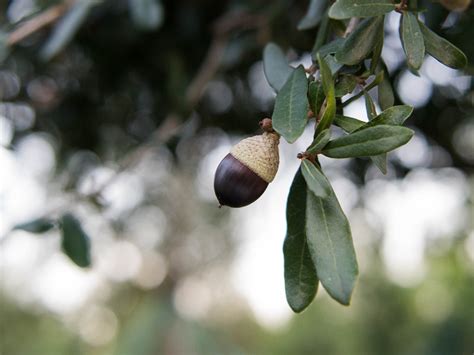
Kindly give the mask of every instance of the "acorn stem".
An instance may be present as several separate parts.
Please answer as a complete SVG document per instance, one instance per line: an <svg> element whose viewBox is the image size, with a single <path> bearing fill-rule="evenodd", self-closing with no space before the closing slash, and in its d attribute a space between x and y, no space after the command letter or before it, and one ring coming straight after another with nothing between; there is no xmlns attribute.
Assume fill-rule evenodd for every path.
<svg viewBox="0 0 474 355"><path fill-rule="evenodd" d="M259 122L259 124L262 130L266 132L272 133L276 132L273 129L272 124L272 120L269 118L265 118Z"/></svg>

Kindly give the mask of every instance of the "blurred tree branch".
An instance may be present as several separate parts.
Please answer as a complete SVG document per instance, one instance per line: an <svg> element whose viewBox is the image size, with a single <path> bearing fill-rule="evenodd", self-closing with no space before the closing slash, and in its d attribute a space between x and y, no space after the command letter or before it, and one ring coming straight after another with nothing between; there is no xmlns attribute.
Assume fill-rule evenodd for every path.
<svg viewBox="0 0 474 355"><path fill-rule="evenodd" d="M11 46L16 44L28 37L39 30L55 22L69 9L73 2L71 1L65 1L65 2L55 5L19 25L19 27L17 28L8 35L7 44Z"/></svg>
<svg viewBox="0 0 474 355"><path fill-rule="evenodd" d="M213 26L213 38L208 50L206 56L193 80L188 87L186 94L186 100L191 107L195 106L200 99L204 89L209 80L214 76L218 69L228 43L231 33L236 30L245 29L258 29L257 37L265 37L267 30L268 21L265 16L237 11L226 13L216 21Z"/></svg>

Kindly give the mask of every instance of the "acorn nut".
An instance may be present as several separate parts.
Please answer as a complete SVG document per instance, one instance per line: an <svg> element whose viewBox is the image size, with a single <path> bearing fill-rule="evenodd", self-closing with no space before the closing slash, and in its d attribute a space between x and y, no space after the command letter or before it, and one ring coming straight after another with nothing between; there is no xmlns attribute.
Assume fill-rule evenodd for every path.
<svg viewBox="0 0 474 355"><path fill-rule="evenodd" d="M232 207L242 207L250 204L259 198L266 189L268 185L274 178L277 172L279 163L279 157L278 146L280 136L274 132L264 132L262 135L250 137L242 140L232 148L230 152L221 162L217 168L214 181L214 188L216 196L220 204Z"/></svg>

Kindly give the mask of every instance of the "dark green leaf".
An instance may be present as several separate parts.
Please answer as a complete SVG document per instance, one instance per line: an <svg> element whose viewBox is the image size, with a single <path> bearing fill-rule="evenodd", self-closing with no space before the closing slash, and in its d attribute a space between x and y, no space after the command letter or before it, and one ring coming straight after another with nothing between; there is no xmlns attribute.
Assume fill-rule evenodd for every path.
<svg viewBox="0 0 474 355"><path fill-rule="evenodd" d="M349 133L359 130L366 126L365 122L346 116L336 115L334 123L345 131ZM383 174L387 174L387 157L386 152L382 154L369 157L372 161L379 169Z"/></svg>
<svg viewBox="0 0 474 355"><path fill-rule="evenodd" d="M378 85L383 81L385 75L383 71L379 71L375 76L374 80L368 85L366 86L364 90L367 92Z"/></svg>
<svg viewBox="0 0 474 355"><path fill-rule="evenodd" d="M395 9L396 5L390 0L337 0L331 7L329 11L329 17L336 19L347 19L353 17L370 17L382 15L391 11Z"/></svg>
<svg viewBox="0 0 474 355"><path fill-rule="evenodd" d="M356 130L360 130L379 125L402 125L408 117L409 118L413 111L413 107L406 105L397 105L399 106L394 106L384 110L381 114L377 116L372 120L368 122L363 126Z"/></svg>
<svg viewBox="0 0 474 355"><path fill-rule="evenodd" d="M405 105L398 106L394 106L389 108L384 111L379 115L367 123L363 126L356 130L357 131L378 125L402 125L406 119L410 116L413 111L412 107ZM383 174L387 174L387 154L383 152L383 154L375 156L371 156L370 158Z"/></svg>
<svg viewBox="0 0 474 355"><path fill-rule="evenodd" d="M273 115L273 128L290 143L293 143L303 132L307 122L308 104L307 96L308 86L308 82L304 68L301 65L294 70L276 97Z"/></svg>
<svg viewBox="0 0 474 355"><path fill-rule="evenodd" d="M323 58L330 54L334 54L341 48L344 43L345 39L343 38L338 38L320 47L317 51L313 51L312 55L313 61L317 61L317 56L318 54Z"/></svg>
<svg viewBox="0 0 474 355"><path fill-rule="evenodd" d="M334 118L336 110L336 104L334 82L331 71L325 60L318 55L318 59L320 68L320 73L324 92L326 96L326 106L316 130L316 135L317 135L324 130L330 127Z"/></svg>
<svg viewBox="0 0 474 355"><path fill-rule="evenodd" d="M365 90L363 91L364 95L365 103L367 114L368 119L371 120L377 116L375 105L370 95Z"/></svg>
<svg viewBox="0 0 474 355"><path fill-rule="evenodd" d="M340 75L338 80L336 84L335 85L335 93L336 97L341 97L352 92L355 88L357 84L357 81L355 76L351 75Z"/></svg>
<svg viewBox="0 0 474 355"><path fill-rule="evenodd" d="M328 143L322 153L328 157L339 158L360 157L377 155L388 152L406 143L410 140L414 133L413 131L405 127L384 125L377 125L379 126L370 127L333 140Z"/></svg>
<svg viewBox="0 0 474 355"><path fill-rule="evenodd" d="M380 84L379 84L377 88L378 92L378 98L381 109L384 110L394 105L395 98L390 80L389 74L385 65L381 58L379 64L381 69L384 73L384 77Z"/></svg>
<svg viewBox="0 0 474 355"><path fill-rule="evenodd" d="M409 12L404 12L401 18L400 31L400 36L402 43L407 59L407 64L412 70L417 71L421 66L423 62L425 53L425 47L423 38L417 18L413 13Z"/></svg>
<svg viewBox="0 0 474 355"><path fill-rule="evenodd" d="M47 218L39 218L29 222L16 225L13 229L16 230L22 230L33 233L43 233L48 231L55 227L55 221Z"/></svg>
<svg viewBox="0 0 474 355"><path fill-rule="evenodd" d="M8 39L8 35L5 33L1 31L0 32L0 64L2 64L9 54L10 48L9 50Z"/></svg>
<svg viewBox="0 0 474 355"><path fill-rule="evenodd" d="M319 63L321 80L323 85L324 92L327 96L331 91L334 91L334 82L331 71L326 61L326 60L322 58L324 57L318 56L318 61Z"/></svg>
<svg viewBox="0 0 474 355"><path fill-rule="evenodd" d="M309 83L308 95L308 99L310 107L314 114L314 115L318 115L325 98L324 91L321 82L317 81L313 81Z"/></svg>
<svg viewBox="0 0 474 355"><path fill-rule="evenodd" d="M326 129L319 133L311 144L307 149L306 152L311 154L320 152L327 144L329 142L331 135L330 129Z"/></svg>
<svg viewBox="0 0 474 355"><path fill-rule="evenodd" d="M306 238L306 211L307 189L305 181L299 169L298 169L289 192L286 211L287 219L287 232L283 247L284 257L284 272L286 295L287 301L294 312L302 312L313 300L317 291L318 285L318 280L315 268L308 249Z"/></svg>
<svg viewBox="0 0 474 355"><path fill-rule="evenodd" d="M298 30L305 30L310 29L318 25L321 20L324 13L324 9L326 5L326 0L311 0L307 12L303 18L299 23L297 27Z"/></svg>
<svg viewBox="0 0 474 355"><path fill-rule="evenodd" d="M329 29L329 18L327 15L327 11L323 14L323 18L320 26L319 26L314 45L313 46L312 53L312 57L313 61L316 61L316 54L320 49L326 41L328 35Z"/></svg>
<svg viewBox="0 0 474 355"><path fill-rule="evenodd" d="M137 28L144 30L154 30L160 27L163 22L164 16L163 11L164 13L163 7L160 0L129 0L129 9L133 22Z"/></svg>
<svg viewBox="0 0 474 355"><path fill-rule="evenodd" d="M281 49L274 43L270 43L266 45L263 55L264 72L267 80L270 85L277 92L281 89L287 80L294 70L291 66L289 66L285 56Z"/></svg>
<svg viewBox="0 0 474 355"><path fill-rule="evenodd" d="M420 29L423 35L426 52L428 53L440 62L449 67L456 69L460 69L464 68L467 64L467 59L465 55L461 50L445 39L439 36L428 28L423 23L419 22Z"/></svg>
<svg viewBox="0 0 474 355"><path fill-rule="evenodd" d="M338 62L333 55L328 55L325 57L324 58L329 67L332 74L334 75L344 66L343 64Z"/></svg>
<svg viewBox="0 0 474 355"><path fill-rule="evenodd" d="M384 174L388 173L387 172L387 153L382 153L384 154L381 154L373 156L370 157L371 160L378 169Z"/></svg>
<svg viewBox="0 0 474 355"><path fill-rule="evenodd" d="M367 123L351 117L340 115L336 115L334 120L334 124L341 128L346 132L350 133L362 127Z"/></svg>
<svg viewBox="0 0 474 355"><path fill-rule="evenodd" d="M358 27L349 36L336 54L336 60L347 65L353 65L358 63L369 56L374 49L380 36L380 33L383 29L384 17L382 16L366 19L360 23Z"/></svg>
<svg viewBox="0 0 474 355"><path fill-rule="evenodd" d="M340 206L334 191L330 187L330 195L325 198L320 198L308 191L306 211L306 229L307 243L321 283L332 298L345 305L349 305L356 278L358 273L358 269L349 223Z"/></svg>
<svg viewBox="0 0 474 355"><path fill-rule="evenodd" d="M384 41L384 31L381 31L378 36L372 55L370 66L370 70L369 70L371 74L375 73L376 70L380 59L383 47Z"/></svg>
<svg viewBox="0 0 474 355"><path fill-rule="evenodd" d="M60 223L62 234L62 241L61 245L64 252L74 263L81 267L87 267L91 265L90 254L90 243L89 238L82 228L79 221L71 214L65 214L60 218Z"/></svg>
<svg viewBox="0 0 474 355"><path fill-rule="evenodd" d="M77 0L70 10L60 20L54 28L52 34L48 39L42 50L41 48L40 57L45 61L49 60L55 56L66 47L86 19L92 7L96 4L96 0Z"/></svg>
<svg viewBox="0 0 474 355"><path fill-rule="evenodd" d="M306 159L303 159L301 163L301 170L304 178L308 187L315 195L319 197L324 198L328 197L331 191L330 183L321 171L313 163Z"/></svg>

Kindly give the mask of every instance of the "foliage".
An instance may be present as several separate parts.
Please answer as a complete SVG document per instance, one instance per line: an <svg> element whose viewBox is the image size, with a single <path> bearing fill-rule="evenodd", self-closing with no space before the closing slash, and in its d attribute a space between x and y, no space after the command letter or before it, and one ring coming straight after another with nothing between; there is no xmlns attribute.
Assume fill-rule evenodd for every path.
<svg viewBox="0 0 474 355"><path fill-rule="evenodd" d="M271 21L275 20L272 37L258 27L264 22L259 16L256 27L259 36L250 37L247 30L240 32L222 32L215 36L218 45L223 38L231 43L225 53L218 52L217 57L222 58L222 76L229 82L236 83L235 77L244 77L251 63L260 56L262 44L255 37L274 40L263 49L263 64L267 80L277 94L273 116L274 127L290 144L298 140L310 120L317 121L314 139L309 142L288 197L288 230L284 248L286 285L289 305L296 311L302 311L314 299L319 279L330 295L343 304L349 303L357 272L357 264L348 223L318 159L320 154L333 158L369 157L382 172L386 173L387 153L407 142L414 132L401 126L414 110L406 105L394 105L398 100L382 57L384 15L395 10L401 14L400 37L410 70L417 73L427 53L451 68L464 68L468 59L458 47L461 33L447 33L454 44L440 36L439 21L433 25L432 8L405 6L406 2L360 0L310 1L306 15L301 12L301 21L288 27L288 15L283 4L271 6L274 14L255 8ZM203 48L212 42L203 25L225 10L224 5L208 5L202 9L165 7L158 1L127 1L125 6L103 1L79 0L67 9L49 33L38 38L33 46L16 46L3 38L29 19L23 19L10 26L5 26L0 34L0 59L8 63L8 54L31 66L41 75L56 76L62 86L61 99L35 103L41 118L35 130L52 132L61 138L61 159L78 149L90 149L98 153L107 138L111 148L106 155L116 160L158 136L153 134L163 122L180 125L195 109L203 116L200 128L217 125L227 130L249 131L253 128L255 115L265 114L264 109L252 106L248 98L240 96L229 116L212 114L203 102L188 99L194 79L192 74L206 58ZM79 266L88 266L90 262L88 238L76 220L63 215L58 218L47 217L16 227L36 233L46 232L52 228L61 228L64 252ZM290 66L284 52L276 43L285 49L290 43L299 53L312 49L312 65L308 68ZM363 95L366 101L369 123L342 115L342 108ZM452 152L450 130L433 131L443 126L421 118L416 124L440 140ZM138 110L144 123L136 131L129 117ZM431 119L438 108L430 106L423 116ZM239 53L235 62L225 59L233 49ZM178 142L170 138L163 143L175 150ZM446 17L448 13L438 7L434 12L436 16ZM344 135L335 137L334 125L343 129ZM460 23L466 31L472 30L467 19ZM94 195L89 198L102 209L101 201ZM304 275L295 272L297 265L304 266ZM75 246L69 247L69 236L73 236ZM372 98L373 89L378 91L376 103ZM455 157L456 164L464 164L461 157ZM145 109L134 106L136 102L144 103ZM423 11L427 24L419 20ZM297 27L304 32L298 34L292 30ZM349 94L354 96L343 101L342 97ZM376 112L377 103L384 111ZM41 64L36 58L51 62ZM357 23L355 16L364 18Z"/></svg>
<svg viewBox="0 0 474 355"><path fill-rule="evenodd" d="M296 232L300 238L306 238L318 278L331 296L342 304L349 304L357 272L357 264L353 248L350 228L327 179L323 175L317 156L321 154L333 158L369 157L382 172L386 173L387 153L407 143L415 132L400 126L411 114L412 108L405 106L392 106L383 95L379 95L379 104L385 110L378 116L375 105L368 91L379 85L379 92L390 90L386 84L382 86L385 70L380 68L385 14L391 11L401 12L400 36L410 70L416 73L421 67L426 51L447 66L462 69L466 64L466 58L462 52L446 40L436 35L417 19L419 10L416 6L407 7L407 1L394 5L391 1L353 0L337 0L325 15L335 20L352 19L340 25L346 26L344 34L318 46L309 77L305 76L301 65L292 73L276 96L273 118L275 130L290 143L295 142L302 134L307 122L306 110L310 106L317 122L314 141L301 155L303 159L301 170L307 185L307 196L303 205L306 211L296 208L293 201L288 204L289 211L287 238L294 239L294 230L301 231L301 224L306 224L306 233ZM294 255L304 255L304 242L294 243L294 251L288 249L293 243L285 244L285 272L288 300L293 309L300 311L310 304L314 296L315 288L309 288L306 292L300 275L292 272L296 265L303 265L304 258L295 260ZM350 101L336 103L335 85L338 85L338 96L352 92L357 84L372 78L372 84L361 86L359 94L350 99L364 95L369 122L365 124L359 123L352 118L339 116L334 124L341 126L349 134L330 140L330 129L337 111ZM264 63L266 68L280 67L283 74L277 74L278 70L266 70L267 79L270 83L280 79L290 71L284 67L281 52L272 44L265 49ZM318 24L322 13L313 11L316 5L312 2L302 23ZM302 183L297 173L294 183L301 189ZM357 17L366 18L357 25ZM346 72L352 70L349 82ZM366 66L366 60L370 60L370 66ZM304 298L306 305L300 304ZM304 25L298 29L307 29ZM322 27L318 31L327 31Z"/></svg>

